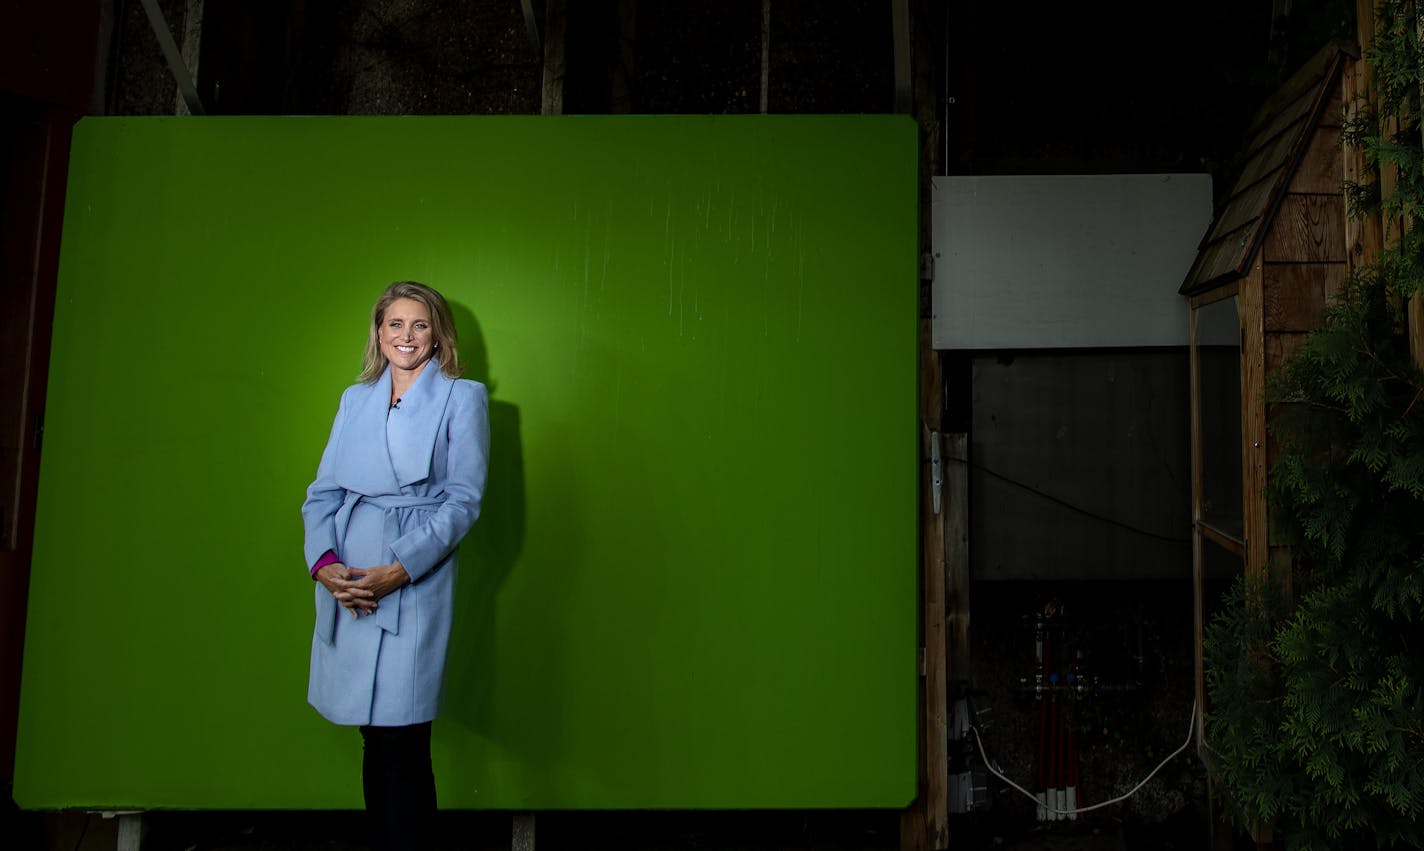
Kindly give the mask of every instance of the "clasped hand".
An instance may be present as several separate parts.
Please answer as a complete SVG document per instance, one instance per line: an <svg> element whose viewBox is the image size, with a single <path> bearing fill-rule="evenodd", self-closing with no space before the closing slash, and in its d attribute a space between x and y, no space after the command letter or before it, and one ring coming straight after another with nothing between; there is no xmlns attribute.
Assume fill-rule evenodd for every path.
<svg viewBox="0 0 1424 851"><path fill-rule="evenodd" d="M391 564L365 568L351 568L339 562L323 566L315 576L340 604L351 612L354 617L375 612L379 600L410 581L410 576L398 560Z"/></svg>

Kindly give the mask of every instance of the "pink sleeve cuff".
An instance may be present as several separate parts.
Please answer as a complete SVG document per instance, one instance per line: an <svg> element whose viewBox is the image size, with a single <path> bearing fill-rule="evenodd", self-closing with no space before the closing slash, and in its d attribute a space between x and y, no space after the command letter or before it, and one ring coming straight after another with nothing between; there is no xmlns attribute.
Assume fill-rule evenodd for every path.
<svg viewBox="0 0 1424 851"><path fill-rule="evenodd" d="M312 567L310 572L313 579L315 579L317 572L326 565L339 562L340 560L333 550L328 550L322 555Z"/></svg>

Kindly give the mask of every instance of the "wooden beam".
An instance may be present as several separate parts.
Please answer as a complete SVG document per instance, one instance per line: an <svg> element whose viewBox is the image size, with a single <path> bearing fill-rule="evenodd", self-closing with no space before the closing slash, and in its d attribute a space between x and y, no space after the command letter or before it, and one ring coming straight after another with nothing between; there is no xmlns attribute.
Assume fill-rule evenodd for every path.
<svg viewBox="0 0 1424 851"><path fill-rule="evenodd" d="M920 518L922 534L922 588L921 703L919 713L919 791L915 802L901 815L901 851L923 851L947 847L948 799L948 684L946 626L945 518L947 513L943 483L946 465L943 438L938 432L940 401L939 387L939 357L924 337L921 350L921 406L925 421L921 426L922 486ZM928 327L922 327L922 338L929 333Z"/></svg>
<svg viewBox="0 0 1424 851"><path fill-rule="evenodd" d="M1218 529L1204 521L1198 521L1197 527L1203 539L1211 542L1221 548L1236 555L1244 561L1246 552L1245 544L1242 540L1228 533Z"/></svg>
<svg viewBox="0 0 1424 851"><path fill-rule="evenodd" d="M1363 226L1377 228L1377 234L1368 231L1362 236L1351 233L1361 245L1359 265L1365 265L1377 258L1383 245L1400 238L1405 230L1414 224L1398 216L1381 216ZM1424 301L1417 295L1409 298L1406 307L1410 352L1415 365L1424 369ZM1377 30L1378 10L1376 0L1356 0L1357 39L1362 49L1371 46ZM1353 95L1360 102L1359 107L1367 106L1374 74L1370 63L1363 58L1355 63L1354 84L1346 87L1347 111L1350 111L1349 100ZM1378 172L1381 197L1387 197L1398 185L1398 166L1383 165ZM1360 151L1346 158L1347 180L1359 181L1367 175ZM1379 128L1382 134L1391 135L1398 130L1398 119L1390 119ZM1417 24L1424 36L1424 17ZM1354 244L1347 236L1347 244ZM1358 107L1351 114L1358 114ZM1415 14L1421 14L1416 7Z"/></svg>
<svg viewBox="0 0 1424 851"><path fill-rule="evenodd" d="M948 694L946 554L945 550L949 492L944 486L952 465L945 456L945 436L932 431L927 439L938 444L932 453L939 461L939 474L931 469L931 492L927 494L928 512L924 563L925 743L926 797L925 828L927 847L936 849L947 847L948 797Z"/></svg>
<svg viewBox="0 0 1424 851"><path fill-rule="evenodd" d="M1190 297L1189 301L1190 307L1194 310L1236 296L1239 289L1239 281L1233 281L1229 283Z"/></svg>
<svg viewBox="0 0 1424 851"><path fill-rule="evenodd" d="M943 81L937 61L947 61L940 54L944 48L938 48L937 34L944 32L944 20L935 21L935 11L947 16L942 3L932 3L928 0L917 0L916 6L912 9L911 54L914 60L912 77L914 114L921 132L921 156L922 186L932 186L933 176L946 173L945 161L941 157L946 121L941 119L938 109ZM925 188L925 192L932 195L932 190Z"/></svg>
<svg viewBox="0 0 1424 851"><path fill-rule="evenodd" d="M534 6L533 0L521 0L521 5L526 27L526 31L531 49L536 58L542 58L543 52L537 16Z"/></svg>
<svg viewBox="0 0 1424 851"><path fill-rule="evenodd" d="M546 11L546 23L544 43L541 112L545 115L558 115L563 113L564 85L566 72L565 55L565 37L567 21L565 0L548 0Z"/></svg>
<svg viewBox="0 0 1424 851"><path fill-rule="evenodd" d="M901 815L900 846L903 851L924 851L948 847L948 725L949 721L945 567L947 498L942 483L948 471L944 440L940 434L945 403L942 357L932 346L932 279L922 267L919 282L919 324L918 328L919 394L922 440L922 495L920 517L922 564L920 699L917 712L918 782L916 799ZM933 239L931 223L935 146L926 142L928 128L921 117L919 205L921 211L918 244L921 258L929 256ZM910 35L918 41L926 37L928 3L920 0L913 30L906 29L905 61L913 58L917 83L921 77L932 80L933 51L908 49ZM936 92L923 90L917 85L914 94L918 106L933 115ZM910 26L908 3L900 0L906 26ZM939 511L935 510L936 478L939 482ZM932 461L936 455L940 461L938 478ZM895 10L898 23L902 9Z"/></svg>
<svg viewBox="0 0 1424 851"><path fill-rule="evenodd" d="M175 41L159 6L157 0L140 0L166 61L178 87L180 95L192 115L204 115L205 111L196 90L192 73L184 63L180 49Z"/></svg>
<svg viewBox="0 0 1424 851"><path fill-rule="evenodd" d="M771 0L763 0L761 32L761 67L759 97L759 109L761 114L767 114L769 103L769 78L770 52L769 48L771 25Z"/></svg>
<svg viewBox="0 0 1424 851"><path fill-rule="evenodd" d="M1243 536L1245 547L1245 569L1248 576L1265 574L1267 567L1267 517L1265 499L1267 440L1265 402L1265 352L1262 260L1258 257L1252 261L1248 274L1241 282L1238 304L1242 333L1241 358L1241 376Z"/></svg>
<svg viewBox="0 0 1424 851"><path fill-rule="evenodd" d="M1194 694L1199 709L1205 706L1203 640L1204 603L1202 549L1203 481L1203 442L1201 424L1200 361L1198 345L1198 325L1199 307L1194 303L1189 311L1189 400L1191 463L1190 469L1193 528L1193 565ZM1197 711L1196 740L1200 753L1204 737L1203 711Z"/></svg>
<svg viewBox="0 0 1424 851"><path fill-rule="evenodd" d="M1377 16L1376 6L1380 0L1355 0L1358 44L1363 49L1367 49L1373 45ZM1372 77L1372 69L1366 68L1364 72L1365 78L1361 81L1367 89Z"/></svg>
<svg viewBox="0 0 1424 851"><path fill-rule="evenodd" d="M617 9L618 19L618 53L613 72L611 112L615 114L630 114L633 110L633 82L635 60L637 0L619 0Z"/></svg>
<svg viewBox="0 0 1424 851"><path fill-rule="evenodd" d="M182 43L180 56L184 67L190 70L195 87L197 80L199 67L204 5L204 0L187 0L182 30ZM183 116L192 114L187 102L183 89L180 85L175 92L175 115Z"/></svg>
<svg viewBox="0 0 1424 851"><path fill-rule="evenodd" d="M1238 306L1241 325L1241 413L1244 568L1247 578L1263 579L1269 576L1269 548L1265 489L1266 477L1267 436L1266 431L1264 306L1263 301L1264 273L1262 257L1259 252L1240 284ZM1268 847L1273 840L1269 826L1251 825L1249 831L1259 850Z"/></svg>
<svg viewBox="0 0 1424 851"><path fill-rule="evenodd" d="M913 104L911 76L911 52L910 41L911 33L909 0L892 0L892 31L894 54L894 113L907 114L911 113Z"/></svg>
<svg viewBox="0 0 1424 851"><path fill-rule="evenodd" d="M511 851L536 851L536 819L533 813L520 812L513 814L511 829Z"/></svg>
<svg viewBox="0 0 1424 851"><path fill-rule="evenodd" d="M967 433L943 434L944 448L941 455L945 459L943 509L946 609L948 625L948 681L957 684L967 683L972 677L972 661L970 651L970 592L971 588L968 527L969 475L969 437Z"/></svg>
<svg viewBox="0 0 1424 851"><path fill-rule="evenodd" d="M1407 319L1408 323L1410 350L1413 362L1417 368L1424 370L1424 296L1416 295L1409 298ZM1424 39L1424 4L1416 0L1413 10L1416 17L1416 35ZM1411 228L1419 224L1412 219L1405 222L1405 228ZM1424 77L1419 82L1421 97L1424 97ZM1424 126L1421 126L1421 134L1424 134Z"/></svg>
<svg viewBox="0 0 1424 851"><path fill-rule="evenodd" d="M105 818L116 817L118 822L115 851L140 851L144 844L144 838L148 831L148 821L143 812L122 812L113 814L104 813Z"/></svg>
<svg viewBox="0 0 1424 851"><path fill-rule="evenodd" d="M1351 274L1378 260L1383 244L1382 230L1378 213L1372 213L1366 216L1348 215L1344 221L1346 257ZM1370 70L1366 60L1347 59L1342 76L1343 95L1347 120L1355 121L1369 110L1369 86ZM1348 184L1366 184L1373 178L1362 147L1346 145L1343 154L1344 178Z"/></svg>

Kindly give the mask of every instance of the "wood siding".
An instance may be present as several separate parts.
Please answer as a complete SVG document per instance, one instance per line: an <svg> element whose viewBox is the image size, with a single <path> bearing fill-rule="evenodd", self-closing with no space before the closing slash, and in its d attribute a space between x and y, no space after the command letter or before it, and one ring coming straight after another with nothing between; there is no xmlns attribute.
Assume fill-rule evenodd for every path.
<svg viewBox="0 0 1424 851"><path fill-rule="evenodd" d="M1345 172L1340 165L1339 130L1346 103L1341 79L1352 58L1349 47L1338 42L1326 46L1261 107L1251 125L1245 166L1200 245L1199 253L1179 292L1192 296L1246 275L1260 250L1274 257L1293 256L1297 261L1343 262L1345 207L1341 190ZM1290 226L1279 227L1283 218Z"/></svg>
<svg viewBox="0 0 1424 851"><path fill-rule="evenodd" d="M1339 122L1343 112L1343 86L1333 86L1333 93L1310 133L1275 216L1270 219L1258 259L1261 271L1260 332L1262 372L1254 406L1243 409L1243 448L1253 452L1244 474L1256 489L1247 491L1247 571L1253 573L1269 571L1276 581L1289 582L1289 555L1276 550L1283 541L1271 524L1265 491L1269 470L1278 457L1278 447L1266 424L1281 412L1279 404L1266 404L1266 386L1288 363L1309 332L1321 326L1326 306L1338 291L1349 272L1348 218L1343 189L1346 174L1345 153L1341 146ZM1250 359L1243 350L1243 390L1251 374ZM1257 435L1246 439L1247 430Z"/></svg>

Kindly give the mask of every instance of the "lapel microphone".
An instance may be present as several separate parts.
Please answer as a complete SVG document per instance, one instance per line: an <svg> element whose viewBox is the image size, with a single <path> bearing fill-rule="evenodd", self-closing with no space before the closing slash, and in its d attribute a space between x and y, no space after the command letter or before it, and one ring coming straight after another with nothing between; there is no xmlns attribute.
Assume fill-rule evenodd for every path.
<svg viewBox="0 0 1424 851"><path fill-rule="evenodd" d="M398 398L392 402L390 407L394 410L399 409L399 405L402 398Z"/></svg>

